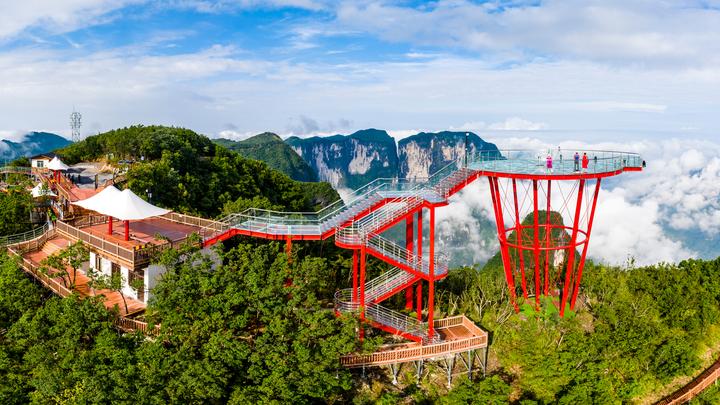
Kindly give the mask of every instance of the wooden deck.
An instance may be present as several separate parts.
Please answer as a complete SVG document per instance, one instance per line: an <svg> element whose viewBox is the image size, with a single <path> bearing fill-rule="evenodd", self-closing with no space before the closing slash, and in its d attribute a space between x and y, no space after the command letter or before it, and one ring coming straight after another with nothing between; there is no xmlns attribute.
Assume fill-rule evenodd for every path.
<svg viewBox="0 0 720 405"><path fill-rule="evenodd" d="M58 232L73 241L81 240L100 255L114 262L122 265L134 271L147 265L154 255L160 251L184 243L191 234L208 232L208 228L192 223L183 223L163 217L156 217L130 222L130 237L128 241L124 241L124 224L120 221L113 221L113 234L107 234L107 217L95 215L97 216L84 216L68 222L57 221L56 225Z"/></svg>
<svg viewBox="0 0 720 405"><path fill-rule="evenodd" d="M104 239L127 249L136 249L150 244L158 246L168 242L163 239L157 239L156 234L166 238L172 243L177 243L186 239L189 235L200 232L202 228L195 226L175 222L159 217L155 217L136 221L130 221L129 225L130 231L130 241L124 241L124 221L113 220L113 231L112 235L107 233L108 229L107 221L79 227L84 231L96 237Z"/></svg>
<svg viewBox="0 0 720 405"><path fill-rule="evenodd" d="M367 354L351 354L341 357L341 364L348 368L368 366L377 366L421 360L426 360L443 358L471 350L486 348L488 344L488 334L477 326L464 316L455 316L434 321L437 334L444 338L442 342L425 345L418 343L412 343L381 346L376 352Z"/></svg>
<svg viewBox="0 0 720 405"><path fill-rule="evenodd" d="M122 294L118 292L107 290L92 290L89 285L90 279L83 270L78 270L76 278L76 285L73 291L83 297L96 296L104 296L103 304L110 310L117 306L120 316L129 316L145 311L146 305L142 302L129 297L125 297L127 302L128 310L125 310ZM44 243L42 250L32 251L24 254L23 258L27 260L32 267L40 268L42 260L68 246L71 242L64 237L55 236ZM64 285L61 277L54 277L52 276L60 271L52 268L48 270L49 278L59 284Z"/></svg>

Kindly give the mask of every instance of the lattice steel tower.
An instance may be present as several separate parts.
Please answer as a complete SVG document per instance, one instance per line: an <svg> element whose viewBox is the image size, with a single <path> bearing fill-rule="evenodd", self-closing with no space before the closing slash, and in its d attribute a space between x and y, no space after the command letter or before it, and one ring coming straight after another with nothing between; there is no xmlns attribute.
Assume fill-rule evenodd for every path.
<svg viewBox="0 0 720 405"><path fill-rule="evenodd" d="M80 142L80 131L82 115L80 113L73 110L73 111L70 115L70 122L72 133L71 140L74 142Z"/></svg>

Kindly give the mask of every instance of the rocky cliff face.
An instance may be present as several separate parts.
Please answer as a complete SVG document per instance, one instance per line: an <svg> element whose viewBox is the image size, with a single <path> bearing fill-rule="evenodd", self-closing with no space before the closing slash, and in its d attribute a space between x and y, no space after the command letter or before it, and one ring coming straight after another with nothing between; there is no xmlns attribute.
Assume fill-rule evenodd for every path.
<svg viewBox="0 0 720 405"><path fill-rule="evenodd" d="M347 136L339 135L324 137L301 138L295 137L288 138L286 142L311 166L321 181L326 181L330 183L336 188L347 188L356 189L377 178L397 176L398 161L396 145L394 139L388 135L386 131L373 129L359 131Z"/></svg>
<svg viewBox="0 0 720 405"><path fill-rule="evenodd" d="M465 132L456 132L444 131L436 133L427 133L423 132L401 140L398 144L399 160L399 177L409 179L420 179L428 177L451 162L461 165L465 157ZM499 151L495 145L484 141L477 135L469 132L468 141L468 157L472 156L480 151Z"/></svg>
<svg viewBox="0 0 720 405"><path fill-rule="evenodd" d="M395 140L382 130L368 129L347 136L339 135L324 137L301 138L295 137L288 138L286 142L311 166L321 181L327 181L337 188L358 188L377 178L398 177L412 180L426 178L451 162L462 164L465 157L465 132L456 132L420 133L401 140L396 149ZM495 145L484 141L476 134L468 133L468 154L471 156L481 151L499 151Z"/></svg>

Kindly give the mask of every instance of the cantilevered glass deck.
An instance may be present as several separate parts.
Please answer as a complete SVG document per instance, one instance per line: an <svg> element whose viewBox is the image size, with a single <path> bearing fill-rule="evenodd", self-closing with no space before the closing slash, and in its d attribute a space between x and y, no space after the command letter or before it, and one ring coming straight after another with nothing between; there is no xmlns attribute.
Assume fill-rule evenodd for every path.
<svg viewBox="0 0 720 405"><path fill-rule="evenodd" d="M545 179L565 179L613 176L624 171L642 170L643 161L638 154L625 152L571 149L552 149L548 150L515 150L483 151L467 156L467 165L452 163L441 169L427 179L402 180L394 179L378 179L355 191L344 200L340 200L317 212L281 212L251 208L241 213L233 214L223 219L228 229L233 229L238 233L270 238L291 237L320 239L332 235L335 229L359 218L381 214L379 206L389 203L398 207L423 201L432 204L440 204L447 201L448 197L479 177L485 175ZM548 168L548 156L552 166ZM588 158L583 165L583 156ZM384 207L384 212L392 207ZM573 159L577 152L578 160Z"/></svg>

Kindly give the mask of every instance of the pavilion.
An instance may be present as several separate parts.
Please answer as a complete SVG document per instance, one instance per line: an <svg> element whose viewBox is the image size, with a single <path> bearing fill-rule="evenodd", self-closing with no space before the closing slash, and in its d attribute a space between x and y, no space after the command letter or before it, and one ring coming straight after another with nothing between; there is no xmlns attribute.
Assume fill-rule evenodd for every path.
<svg viewBox="0 0 720 405"><path fill-rule="evenodd" d="M48 163L47 168L53 172L53 177L56 182L60 181L59 180L60 172L69 170L69 166L65 164L56 156Z"/></svg>
<svg viewBox="0 0 720 405"><path fill-rule="evenodd" d="M142 220L167 214L171 210L164 209L151 204L139 197L129 189L121 191L111 185L89 198L75 202L73 204L89 210L97 212L108 217L108 234L112 235L113 217L124 222L124 240L129 241L130 221Z"/></svg>

